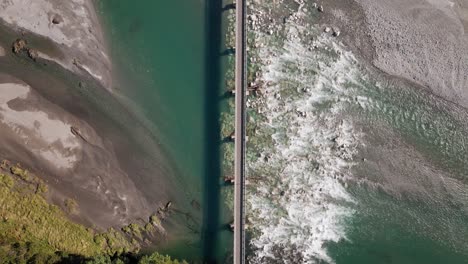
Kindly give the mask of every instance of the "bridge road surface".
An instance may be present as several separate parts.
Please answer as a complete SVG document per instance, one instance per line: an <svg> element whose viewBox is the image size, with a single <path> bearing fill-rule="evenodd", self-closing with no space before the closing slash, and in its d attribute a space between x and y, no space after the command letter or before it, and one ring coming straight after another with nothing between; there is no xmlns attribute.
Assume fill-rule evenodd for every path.
<svg viewBox="0 0 468 264"><path fill-rule="evenodd" d="M241 264L245 263L245 214L244 210L245 180L245 166L246 144L246 111L245 107L247 79L246 42L246 0L236 0L236 33L235 56L235 145L234 178L235 176L234 185L235 190L234 201L234 251L233 249L234 264Z"/></svg>

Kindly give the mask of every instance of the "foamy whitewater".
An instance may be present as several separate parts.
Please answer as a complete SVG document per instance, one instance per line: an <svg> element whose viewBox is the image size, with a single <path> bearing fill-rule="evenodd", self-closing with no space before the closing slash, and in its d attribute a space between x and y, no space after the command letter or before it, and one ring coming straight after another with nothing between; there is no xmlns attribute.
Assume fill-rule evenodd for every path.
<svg viewBox="0 0 468 264"><path fill-rule="evenodd" d="M324 243L346 239L346 221L354 213L349 205L356 203L346 190L346 178L350 176L350 170L354 164L353 158L356 153L361 134L353 128L353 122L343 114L350 102L359 102L352 96L353 92L348 84L360 78L355 59L351 53L346 51L329 35L322 34L315 29L303 26L302 20L310 16L301 5L298 11L290 16L281 33L277 31L259 30L255 32L255 41L257 48L251 53L258 53L255 61L261 65L259 80L266 84L262 94L248 101L248 105L251 109L256 127L252 135L253 141L260 145L261 153L257 153L256 158L248 163L248 173L252 183L248 196L249 208L249 221L253 229L253 237L250 242L254 252L250 258L251 263L263 263L276 260L282 263L314 263L318 260L333 262L327 253ZM253 24L265 14L265 9L260 13L254 6L252 12L254 17ZM280 45L274 45L281 40L286 40ZM311 43L307 43L311 38L315 40Z"/></svg>

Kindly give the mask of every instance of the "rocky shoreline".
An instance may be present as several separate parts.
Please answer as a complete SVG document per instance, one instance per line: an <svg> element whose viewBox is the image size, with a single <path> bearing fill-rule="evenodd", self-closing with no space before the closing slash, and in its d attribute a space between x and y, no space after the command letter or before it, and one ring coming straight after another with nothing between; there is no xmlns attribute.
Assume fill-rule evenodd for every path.
<svg viewBox="0 0 468 264"><path fill-rule="evenodd" d="M428 0L424 1L410 0L373 1L365 0L332 0L324 3L324 11L320 21L322 27L329 25L339 27L342 33L341 40L370 66L384 74L401 79L405 82L426 90L464 108L468 108L468 78L466 74L468 70L468 38L465 33L468 25L468 2L464 0L450 1L438 1Z"/></svg>
<svg viewBox="0 0 468 264"><path fill-rule="evenodd" d="M466 47L451 54L425 49L432 57L419 56L419 43L437 39L443 45L453 48L455 39L462 45L466 45L465 35L458 30L457 38L451 38L429 27L423 27L426 18L438 18L443 29L447 24L466 25L452 21L463 21L461 1L448 9L437 1L426 1L424 5L417 6L415 1L385 1L344 0L316 1L288 0L271 2L258 0L249 4L249 40L249 86L261 86L247 101L249 111L248 134L249 163L248 218L250 225L250 262L255 263L273 262L281 258L296 263L303 261L332 261L325 245L337 243L346 236L342 222L353 214L352 206L340 206L355 203L346 190L361 178L357 175L378 171L385 180L404 179L406 167L388 172L380 160L397 159L386 147L390 139L408 140L404 126L410 125L417 132L429 110L455 116L461 116L466 86L464 64L466 60L451 64L459 58L465 58ZM389 125L384 118L374 123L372 128L367 128L370 117L384 107L395 107L404 117L391 124L404 135L391 135L382 142L367 143L374 136L373 131ZM376 6L421 14L402 18L389 11L394 29L376 18L384 16L371 7ZM224 137L233 130L229 125L233 117L233 112L223 115ZM459 80L446 86L430 78ZM229 169L232 151L227 147L224 151ZM408 32L408 21L414 23L419 32ZM368 154L375 144L380 159ZM434 175L421 173L423 179L438 179ZM447 17L438 13L453 11L453 16ZM414 114L413 120L405 120L409 113ZM231 42L235 37L232 32L227 35ZM387 187L400 191L400 185ZM399 158L408 156L403 149ZM407 104L403 106L397 104L405 99ZM452 121L439 118L440 123ZM368 178L377 182L383 179ZM389 56L389 52L401 54ZM444 138L445 134L440 132L439 137ZM347 107L346 113L339 112ZM382 67L382 61L389 65ZM440 65L440 71L433 70ZM306 210L314 211L307 215Z"/></svg>

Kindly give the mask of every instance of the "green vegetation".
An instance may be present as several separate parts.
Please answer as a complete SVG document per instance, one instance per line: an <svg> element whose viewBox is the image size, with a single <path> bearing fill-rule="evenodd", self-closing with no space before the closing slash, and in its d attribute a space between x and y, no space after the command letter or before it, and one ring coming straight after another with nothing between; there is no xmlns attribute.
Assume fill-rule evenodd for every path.
<svg viewBox="0 0 468 264"><path fill-rule="evenodd" d="M69 214L74 214L78 213L78 205L76 201L72 199L68 198L66 199L65 199L64 203L66 210Z"/></svg>
<svg viewBox="0 0 468 264"><path fill-rule="evenodd" d="M44 194L48 192L48 187L44 182L40 182L37 187L37 193L40 194Z"/></svg>
<svg viewBox="0 0 468 264"><path fill-rule="evenodd" d="M89 260L84 263L89 264L128 264L132 263L143 264L187 264L187 261L180 261L171 259L171 257L157 253L154 253L148 256L136 257L121 256L119 257L99 256Z"/></svg>
<svg viewBox="0 0 468 264"><path fill-rule="evenodd" d="M94 242L94 235L88 231L83 227L68 220L58 207L50 204L40 195L30 192L23 188L18 184L8 186L3 183L0 187L0 240L2 244L11 245L18 243L31 243L41 248L43 253L51 255L56 251L61 251L88 256L99 254L103 249Z"/></svg>
<svg viewBox="0 0 468 264"><path fill-rule="evenodd" d="M155 253L149 256L144 256L139 262L139 264L184 264L188 262L182 261L172 260L169 256L165 256L157 253Z"/></svg>
<svg viewBox="0 0 468 264"><path fill-rule="evenodd" d="M161 224L161 222L157 215L151 215L150 219L150 223L154 225L155 226L160 226Z"/></svg>
<svg viewBox="0 0 468 264"><path fill-rule="evenodd" d="M129 227L132 233L136 236L140 238L141 238L141 234L142 228L141 226L135 223L133 223L129 225Z"/></svg>
<svg viewBox="0 0 468 264"><path fill-rule="evenodd" d="M145 230L146 232L150 232L154 231L155 228L153 224L151 223L147 223L145 226Z"/></svg>
<svg viewBox="0 0 468 264"><path fill-rule="evenodd" d="M25 170L21 168L19 164L15 165L17 166L12 166L10 169L11 173L19 177L23 180L27 182L31 182L32 179L31 178L29 175L29 174L28 170Z"/></svg>
<svg viewBox="0 0 468 264"><path fill-rule="evenodd" d="M122 229L133 238L129 238L121 232L110 228L106 233L96 233L92 230L69 220L64 212L58 207L48 203L44 195L48 189L47 185L40 179L18 165L10 167L8 161L3 161L0 165L0 264L59 263L133 263L151 264L164 263L186 263L171 260L170 257L155 254L138 258L134 254L138 253L140 245L136 238L142 239L142 232L151 232L152 223L148 223L144 228L134 222ZM66 199L63 204L67 212L73 214L78 212L78 203L72 199Z"/></svg>
<svg viewBox="0 0 468 264"><path fill-rule="evenodd" d="M14 186L14 181L12 177L8 175L4 174L0 174L0 184L5 187L10 188Z"/></svg>

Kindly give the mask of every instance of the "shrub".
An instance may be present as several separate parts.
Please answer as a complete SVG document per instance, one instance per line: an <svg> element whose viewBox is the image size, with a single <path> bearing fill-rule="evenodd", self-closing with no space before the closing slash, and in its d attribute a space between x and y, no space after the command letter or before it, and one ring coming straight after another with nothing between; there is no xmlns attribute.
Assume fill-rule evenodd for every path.
<svg viewBox="0 0 468 264"><path fill-rule="evenodd" d="M172 260L171 257L170 257L166 255L162 255L158 253L153 253L153 254L149 256L145 256L141 258L141 260L137 263L142 264L186 264L188 263L184 261L180 262L177 260Z"/></svg>

